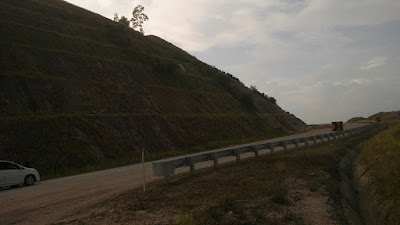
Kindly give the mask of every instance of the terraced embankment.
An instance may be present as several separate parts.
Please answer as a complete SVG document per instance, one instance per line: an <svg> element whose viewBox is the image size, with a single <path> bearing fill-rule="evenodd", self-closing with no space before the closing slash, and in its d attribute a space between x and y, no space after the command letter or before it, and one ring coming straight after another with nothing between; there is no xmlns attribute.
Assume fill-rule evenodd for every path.
<svg viewBox="0 0 400 225"><path fill-rule="evenodd" d="M291 114L285 112L269 98L247 88L235 77L199 61L188 53L155 36L145 36L125 26L60 0L2 0L0 6L0 158L23 163L27 162L41 171L45 178L61 176L134 163L139 160L141 150L144 146L151 159L182 154L235 143L241 143L280 136L288 132L306 129L306 124Z"/></svg>

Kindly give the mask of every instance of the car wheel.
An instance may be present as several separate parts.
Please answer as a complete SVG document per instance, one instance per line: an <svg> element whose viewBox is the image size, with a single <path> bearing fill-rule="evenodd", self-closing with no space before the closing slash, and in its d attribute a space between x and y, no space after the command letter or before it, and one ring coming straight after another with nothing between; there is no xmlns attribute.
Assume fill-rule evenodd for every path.
<svg viewBox="0 0 400 225"><path fill-rule="evenodd" d="M26 176L24 181L25 185L33 185L35 182L35 177L33 175L30 175Z"/></svg>

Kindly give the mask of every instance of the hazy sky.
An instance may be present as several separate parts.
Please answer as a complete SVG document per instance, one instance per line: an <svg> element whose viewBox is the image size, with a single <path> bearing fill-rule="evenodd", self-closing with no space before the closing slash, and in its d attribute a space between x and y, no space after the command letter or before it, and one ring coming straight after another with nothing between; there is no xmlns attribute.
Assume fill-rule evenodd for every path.
<svg viewBox="0 0 400 225"><path fill-rule="evenodd" d="M142 4L149 19L144 26L145 33L158 36L174 44L205 62L234 75L248 86L255 85L258 90L276 98L282 108L296 115L308 123L316 123L346 120L354 116L368 116L380 111L400 110L400 0L167 0L67 0L67 1L112 19L114 12L129 17L135 5Z"/></svg>

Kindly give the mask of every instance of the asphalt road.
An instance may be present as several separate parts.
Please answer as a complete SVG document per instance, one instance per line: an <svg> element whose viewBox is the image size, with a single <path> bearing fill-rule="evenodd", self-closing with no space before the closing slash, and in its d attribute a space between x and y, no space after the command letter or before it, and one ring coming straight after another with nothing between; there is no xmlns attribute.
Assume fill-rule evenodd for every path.
<svg viewBox="0 0 400 225"><path fill-rule="evenodd" d="M0 224L50 224L59 222L68 216L93 204L106 200L126 191L141 187L142 183L142 164L136 164L128 166L105 170L39 182L32 186L7 189L0 191ZM331 132L330 128L325 129L317 129L298 134L273 139L247 144L246 145L294 138L303 137ZM154 177L150 161L145 164L146 176L146 181L148 182L164 178ZM196 169L213 166L213 161L196 164ZM235 156L219 159L219 163L230 162L236 160ZM347 129L361 126L365 124L352 123L343 125ZM176 169L176 173L188 173L189 167ZM254 153L242 154L240 158L253 157ZM269 151L260 151L260 154L267 154ZM216 151L215 149L207 152ZM276 149L278 152L281 148ZM232 146L226 147L231 148Z"/></svg>

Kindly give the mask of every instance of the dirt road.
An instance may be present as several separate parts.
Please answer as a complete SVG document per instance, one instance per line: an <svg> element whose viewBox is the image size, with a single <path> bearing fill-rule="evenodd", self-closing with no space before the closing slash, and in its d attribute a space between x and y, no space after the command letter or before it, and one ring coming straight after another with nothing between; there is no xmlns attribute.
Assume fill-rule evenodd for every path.
<svg viewBox="0 0 400 225"><path fill-rule="evenodd" d="M10 189L0 191L0 224L48 224L55 223L65 217L86 207L96 203L113 197L121 193L142 186L142 164L133 165L67 177L40 182L33 186ZM274 141L308 136L330 132L330 129L315 129L304 133L257 142L258 143ZM152 172L151 162L145 164L146 172L146 181L149 182L158 179L163 179L154 176ZM200 168L212 166L213 162L208 162L196 164L196 168ZM345 129L348 129L364 125L365 124L352 123L350 124L345 124ZM176 173L180 173L189 172L188 168L176 169ZM230 157L220 161L220 163L237 160L234 157ZM244 158L251 157L255 154L249 154L241 156ZM260 151L260 154L266 154L266 151Z"/></svg>

